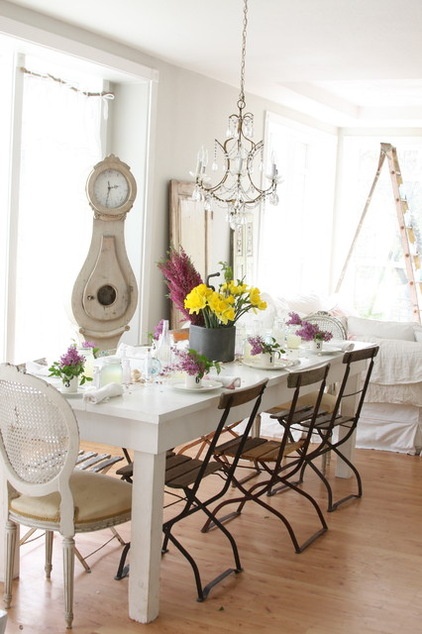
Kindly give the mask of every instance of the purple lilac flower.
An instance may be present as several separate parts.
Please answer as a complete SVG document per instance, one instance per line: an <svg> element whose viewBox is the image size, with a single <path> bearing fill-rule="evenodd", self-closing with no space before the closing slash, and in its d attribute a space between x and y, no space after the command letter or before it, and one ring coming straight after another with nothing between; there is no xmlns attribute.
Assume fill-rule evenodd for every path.
<svg viewBox="0 0 422 634"><path fill-rule="evenodd" d="M302 320L297 312L290 312L289 315L290 319L286 321L286 325L302 325Z"/></svg>
<svg viewBox="0 0 422 634"><path fill-rule="evenodd" d="M280 356L280 354L285 352L277 342L275 338L273 337L252 336L248 337L248 341L251 346L250 354L253 356L264 353Z"/></svg>
<svg viewBox="0 0 422 634"><path fill-rule="evenodd" d="M161 320L160 320L156 326L154 331L153 338L156 341L158 341L162 333L164 321L163 319Z"/></svg>
<svg viewBox="0 0 422 634"><path fill-rule="evenodd" d="M250 351L251 355L257 355L262 353L263 351L263 341L261 337L259 336L255 336L257 337L250 337L249 336L248 341L251 346L251 350Z"/></svg>
<svg viewBox="0 0 422 634"><path fill-rule="evenodd" d="M200 354L193 349L185 350L176 351L176 353L179 358L175 365L175 369L186 372L189 376L197 376L201 378L208 373L211 368L214 366L218 374L221 369L219 362L210 361L206 356Z"/></svg>
<svg viewBox="0 0 422 634"><path fill-rule="evenodd" d="M316 338L319 338L326 342L330 341L333 337L333 334L327 331L320 331L317 336Z"/></svg>
<svg viewBox="0 0 422 634"><path fill-rule="evenodd" d="M94 349L96 347L94 343L93 342L85 341L85 339L82 343L82 348L87 349Z"/></svg>
<svg viewBox="0 0 422 634"><path fill-rule="evenodd" d="M316 334L318 333L319 329L317 325L304 321L299 329L296 330L295 334L301 337L304 341L309 341L313 340Z"/></svg>
<svg viewBox="0 0 422 634"><path fill-rule="evenodd" d="M320 329L317 324L313 324L307 321L303 321L301 327L294 333L301 337L303 340L308 341L317 340L328 341L332 338L332 334L330 332L321 330Z"/></svg>
<svg viewBox="0 0 422 634"><path fill-rule="evenodd" d="M75 346L73 345L68 348L66 353L60 357L60 362L61 366L75 366L79 364L83 364L85 361L85 357L79 354Z"/></svg>

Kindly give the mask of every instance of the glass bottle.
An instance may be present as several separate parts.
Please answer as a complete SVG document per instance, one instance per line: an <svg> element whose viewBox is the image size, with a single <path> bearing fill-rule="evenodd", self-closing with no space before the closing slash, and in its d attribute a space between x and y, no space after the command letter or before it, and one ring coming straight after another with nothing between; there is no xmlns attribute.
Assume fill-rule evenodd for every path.
<svg viewBox="0 0 422 634"><path fill-rule="evenodd" d="M161 363L157 357L152 356L151 350L149 347L145 358L144 377L147 382L153 381L158 376L161 371Z"/></svg>
<svg viewBox="0 0 422 634"><path fill-rule="evenodd" d="M171 363L171 339L169 329L169 320L163 320L162 331L160 336L158 340L157 347L156 356L163 366Z"/></svg>

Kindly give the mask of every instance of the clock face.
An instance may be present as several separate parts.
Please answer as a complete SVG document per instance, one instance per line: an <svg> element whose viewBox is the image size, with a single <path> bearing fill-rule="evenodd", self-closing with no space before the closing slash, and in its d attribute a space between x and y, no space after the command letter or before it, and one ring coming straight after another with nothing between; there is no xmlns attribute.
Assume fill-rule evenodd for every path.
<svg viewBox="0 0 422 634"><path fill-rule="evenodd" d="M116 169L110 168L100 172L96 178L93 187L93 193L98 204L106 208L113 209L121 207L126 201L129 195L129 184L123 173Z"/></svg>

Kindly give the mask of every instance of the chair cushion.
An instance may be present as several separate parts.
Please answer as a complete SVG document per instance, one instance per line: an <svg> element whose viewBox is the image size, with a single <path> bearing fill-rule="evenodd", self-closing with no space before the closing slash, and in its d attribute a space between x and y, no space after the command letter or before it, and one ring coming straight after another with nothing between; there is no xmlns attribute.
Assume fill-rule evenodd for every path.
<svg viewBox="0 0 422 634"><path fill-rule="evenodd" d="M73 496L75 509L75 529L84 525L106 522L113 518L123 516L130 518L132 497L132 486L128 483L113 477L85 471L75 471L70 478L70 485ZM57 492L46 496L36 497L21 495L10 501L10 511L24 518L36 521L58 523L60 515L59 509L60 505L60 496Z"/></svg>

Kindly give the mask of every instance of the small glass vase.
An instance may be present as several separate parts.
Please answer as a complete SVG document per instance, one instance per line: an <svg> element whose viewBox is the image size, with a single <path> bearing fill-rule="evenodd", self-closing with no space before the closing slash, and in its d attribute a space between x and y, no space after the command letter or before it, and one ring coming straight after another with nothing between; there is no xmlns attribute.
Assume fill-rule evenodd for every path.
<svg viewBox="0 0 422 634"><path fill-rule="evenodd" d="M188 389L198 389L202 387L202 379L200 378L196 375L192 375L186 374L185 377L185 387Z"/></svg>
<svg viewBox="0 0 422 634"><path fill-rule="evenodd" d="M78 391L79 381L79 377L75 376L70 379L62 381L62 390L60 390L64 393L75 393Z"/></svg>

